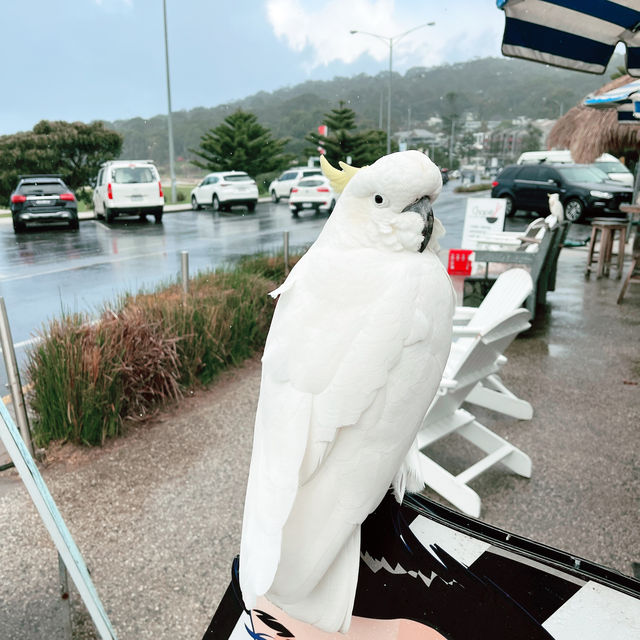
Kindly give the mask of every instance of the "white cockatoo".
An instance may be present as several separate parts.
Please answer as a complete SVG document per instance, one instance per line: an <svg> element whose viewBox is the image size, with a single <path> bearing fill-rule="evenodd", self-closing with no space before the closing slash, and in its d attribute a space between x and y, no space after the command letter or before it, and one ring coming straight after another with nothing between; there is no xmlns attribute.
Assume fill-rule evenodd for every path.
<svg viewBox="0 0 640 640"><path fill-rule="evenodd" d="M559 198L559 194L555 193L548 193L548 199L550 214L554 216L559 224L564 221L564 209L562 204Z"/></svg>
<svg viewBox="0 0 640 640"><path fill-rule="evenodd" d="M293 617L330 632L349 630L359 568L360 526L393 485L396 496L423 488L415 439L422 420L437 391L450 348L455 295L448 275L437 254L437 238L444 230L430 208L442 187L440 171L425 155L415 150L386 155L370 166L358 170L341 162L342 172L323 162L323 169L341 195L320 236L273 295L279 298L266 342L244 514L240 558L240 583L246 608L251 609L262 595Z"/></svg>

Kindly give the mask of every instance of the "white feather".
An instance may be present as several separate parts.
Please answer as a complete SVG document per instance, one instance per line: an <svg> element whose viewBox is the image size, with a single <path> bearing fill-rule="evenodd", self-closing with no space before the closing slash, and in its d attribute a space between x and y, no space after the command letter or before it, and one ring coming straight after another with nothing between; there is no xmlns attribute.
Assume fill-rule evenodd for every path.
<svg viewBox="0 0 640 640"><path fill-rule="evenodd" d="M361 523L379 504L392 483L399 499L405 488L417 489L414 440L421 421L438 388L451 343L451 322L455 298L447 273L430 244L424 253L418 253L423 222L418 214L400 212L424 194L435 198L441 185L439 170L418 151L389 155L357 173L348 184L320 237L274 294L279 296L263 358L263 369L246 500L240 558L240 582L246 606L252 608L257 596L264 595L291 615L327 631L348 630L357 580ZM386 206L376 206L373 194L383 194Z"/></svg>

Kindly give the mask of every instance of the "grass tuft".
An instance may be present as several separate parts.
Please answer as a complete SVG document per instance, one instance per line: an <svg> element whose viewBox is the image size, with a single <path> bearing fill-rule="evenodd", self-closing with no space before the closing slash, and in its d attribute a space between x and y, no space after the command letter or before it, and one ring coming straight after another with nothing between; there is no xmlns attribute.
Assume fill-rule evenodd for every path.
<svg viewBox="0 0 640 640"><path fill-rule="evenodd" d="M96 322L81 314L65 314L41 329L42 341L29 352L27 370L32 386L30 405L35 416L32 427L36 444L42 447L55 440L97 445L120 434L126 420L145 420L166 403L180 398L185 389L200 384L209 384L225 368L241 363L264 345L275 303L267 294L285 279L283 256L253 256L243 259L231 270L201 273L190 280L188 294L185 299L180 285L165 285L152 292L121 296L112 307L104 310ZM294 255L291 265L299 258Z"/></svg>

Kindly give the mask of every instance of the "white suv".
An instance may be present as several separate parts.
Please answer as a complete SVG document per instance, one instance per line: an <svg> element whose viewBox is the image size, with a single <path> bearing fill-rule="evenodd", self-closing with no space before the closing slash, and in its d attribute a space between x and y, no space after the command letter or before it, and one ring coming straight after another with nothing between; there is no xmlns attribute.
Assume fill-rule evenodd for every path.
<svg viewBox="0 0 640 640"><path fill-rule="evenodd" d="M208 174L191 192L191 204L193 210L197 210L204 206L212 206L214 211L227 210L233 205L244 205L252 213L255 209L258 198L258 188L254 179L244 172L240 171L222 171Z"/></svg>
<svg viewBox="0 0 640 640"><path fill-rule="evenodd" d="M112 222L117 215L139 215L142 220L149 214L154 216L156 223L160 223L162 219L164 202L163 192L158 171L151 160L118 160L103 163L97 177L93 195L94 212L98 218L105 218L107 222Z"/></svg>
<svg viewBox="0 0 640 640"><path fill-rule="evenodd" d="M291 191L298 183L301 179L306 177L322 175L322 169L310 167L294 167L287 170L270 184L269 191L272 201L277 203L280 198L289 198Z"/></svg>

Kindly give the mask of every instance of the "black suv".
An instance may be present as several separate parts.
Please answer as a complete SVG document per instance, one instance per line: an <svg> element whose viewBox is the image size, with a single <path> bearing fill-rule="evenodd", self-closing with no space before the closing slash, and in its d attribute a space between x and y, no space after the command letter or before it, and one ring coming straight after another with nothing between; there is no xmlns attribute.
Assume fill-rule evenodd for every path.
<svg viewBox="0 0 640 640"><path fill-rule="evenodd" d="M77 202L74 194L58 175L43 174L20 176L17 187L12 193L10 199L10 207L12 215L14 232L19 233L25 231L27 222L68 222L70 229L79 229Z"/></svg>
<svg viewBox="0 0 640 640"><path fill-rule="evenodd" d="M558 193L564 209L566 219L574 223L583 217L596 216L620 216L619 204L631 202L633 189L608 179L608 175L593 165L563 164L543 164L534 165L528 164L508 166L498 175L492 185L491 197L506 199L506 216L513 215L518 209L548 214L548 193Z"/></svg>

